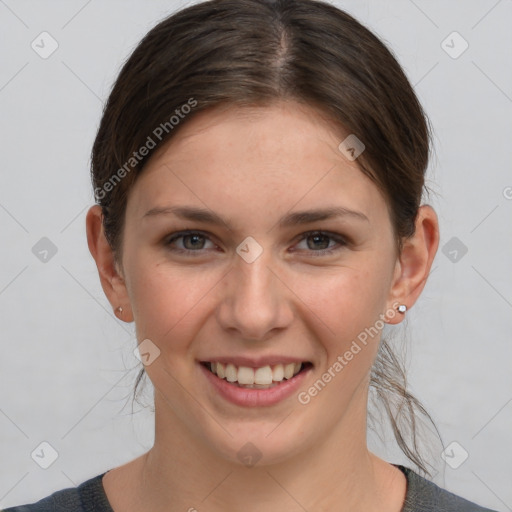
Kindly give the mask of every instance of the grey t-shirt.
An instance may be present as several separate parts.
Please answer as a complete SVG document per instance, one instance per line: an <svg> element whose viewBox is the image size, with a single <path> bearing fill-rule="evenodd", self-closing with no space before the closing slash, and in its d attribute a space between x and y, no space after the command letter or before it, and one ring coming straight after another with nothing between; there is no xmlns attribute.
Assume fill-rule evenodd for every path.
<svg viewBox="0 0 512 512"><path fill-rule="evenodd" d="M102 478L105 472L84 482L76 488L69 488L58 491L35 503L8 508L1 512L113 512L105 492L102 482ZM443 489L416 473L411 469L401 465L393 464L404 473L407 479L407 490L404 505L401 512L496 512L478 505Z"/></svg>

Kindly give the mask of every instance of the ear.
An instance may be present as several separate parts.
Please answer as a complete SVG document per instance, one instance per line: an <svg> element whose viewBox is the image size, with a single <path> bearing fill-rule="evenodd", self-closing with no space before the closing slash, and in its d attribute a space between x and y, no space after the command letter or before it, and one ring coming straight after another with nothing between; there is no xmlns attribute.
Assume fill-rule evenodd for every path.
<svg viewBox="0 0 512 512"><path fill-rule="evenodd" d="M114 257L114 254L104 234L103 219L102 208L98 205L94 205L89 210L86 217L86 229L88 246L91 254L95 261L98 269L101 285L116 315L121 319L127 322L133 321L133 316L126 284L121 270L118 270ZM122 308L122 313L117 310L118 306Z"/></svg>
<svg viewBox="0 0 512 512"><path fill-rule="evenodd" d="M428 205L424 205L419 208L415 223L415 232L413 236L405 240L402 249L395 266L394 275L387 304L387 311L395 311L394 315L387 314L387 323L396 324L402 321L404 315L396 310L398 304L404 304L409 309L413 306L425 286L439 243L439 227L436 212Z"/></svg>

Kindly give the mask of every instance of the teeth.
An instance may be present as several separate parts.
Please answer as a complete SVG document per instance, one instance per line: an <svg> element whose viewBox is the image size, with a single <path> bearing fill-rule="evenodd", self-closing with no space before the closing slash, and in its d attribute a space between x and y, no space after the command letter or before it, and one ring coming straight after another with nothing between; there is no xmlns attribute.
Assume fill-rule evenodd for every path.
<svg viewBox="0 0 512 512"><path fill-rule="evenodd" d="M284 366L284 378L289 379L293 376L295 368L295 364L293 363L291 363Z"/></svg>
<svg viewBox="0 0 512 512"><path fill-rule="evenodd" d="M237 372L238 374L236 367L232 364L227 364L225 369L225 373L227 381L232 382L238 381L237 380Z"/></svg>
<svg viewBox="0 0 512 512"><path fill-rule="evenodd" d="M270 366L267 366L256 369L254 372L254 383L264 385L268 385L272 384L273 379L273 375L272 370ZM243 382L239 380L239 383L245 383Z"/></svg>
<svg viewBox="0 0 512 512"><path fill-rule="evenodd" d="M272 387L277 383L281 382L285 379L290 379L300 371L302 367L302 363L278 364L272 367L268 365L266 366L254 369L250 367L246 367L242 366L238 367L230 363L225 365L219 362L211 362L209 366L210 370L220 378L232 383L238 383L239 385L251 388L261 388Z"/></svg>
<svg viewBox="0 0 512 512"><path fill-rule="evenodd" d="M284 377L284 368L282 364L277 364L273 369L273 373L272 371L273 376L273 380L278 381L282 381Z"/></svg>
<svg viewBox="0 0 512 512"><path fill-rule="evenodd" d="M239 367L238 370L238 376L237 380L239 384L249 385L250 384L254 384L255 380L255 373L253 369L248 367Z"/></svg>

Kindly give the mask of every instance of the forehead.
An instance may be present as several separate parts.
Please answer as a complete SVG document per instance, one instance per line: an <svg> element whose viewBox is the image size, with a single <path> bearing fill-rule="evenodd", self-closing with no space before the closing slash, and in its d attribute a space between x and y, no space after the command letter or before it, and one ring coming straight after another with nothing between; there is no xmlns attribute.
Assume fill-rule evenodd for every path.
<svg viewBox="0 0 512 512"><path fill-rule="evenodd" d="M173 138L151 158L136 183L129 199L130 209L140 216L149 208L183 200L204 206L247 208L252 204L255 210L274 207L281 204L290 208L299 201L301 207L318 206L318 202L342 202L346 208L382 206L383 199L373 182L363 174L355 161L349 161L337 147L347 133L313 108L289 101L263 107L223 107L201 112L184 124Z"/></svg>

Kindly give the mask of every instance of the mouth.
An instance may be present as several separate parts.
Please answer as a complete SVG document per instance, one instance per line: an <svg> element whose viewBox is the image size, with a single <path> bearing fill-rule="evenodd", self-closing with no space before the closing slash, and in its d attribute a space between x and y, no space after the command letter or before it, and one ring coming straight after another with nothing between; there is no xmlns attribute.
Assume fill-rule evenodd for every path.
<svg viewBox="0 0 512 512"><path fill-rule="evenodd" d="M237 366L231 363L225 363L214 361L201 361L200 364L218 378L236 387L248 389L268 389L280 386L284 383L293 379L298 375L307 371L313 366L311 362L307 361L301 362L281 363L273 365L267 365L256 368L245 366Z"/></svg>

